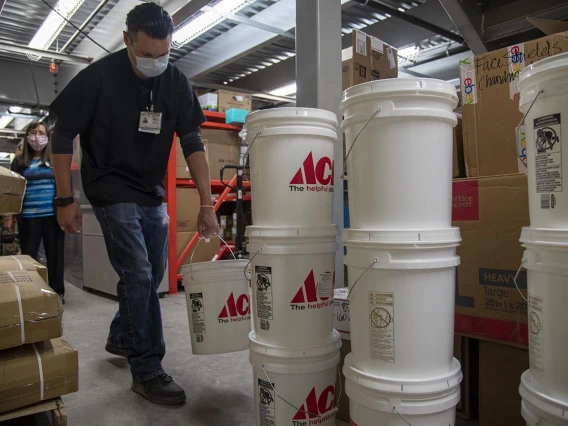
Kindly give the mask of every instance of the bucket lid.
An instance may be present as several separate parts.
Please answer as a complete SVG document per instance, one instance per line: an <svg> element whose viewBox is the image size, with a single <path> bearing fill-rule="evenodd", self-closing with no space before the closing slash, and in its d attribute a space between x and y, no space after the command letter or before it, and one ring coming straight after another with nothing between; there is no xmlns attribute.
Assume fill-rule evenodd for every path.
<svg viewBox="0 0 568 426"><path fill-rule="evenodd" d="M521 382L519 387L519 391L524 403L528 403L546 413L558 419L563 419L564 421L568 421L568 402L564 402L555 398L548 396L539 388L537 383L532 376L530 370L526 370L521 376Z"/></svg>
<svg viewBox="0 0 568 426"><path fill-rule="evenodd" d="M363 95L372 94L388 96L399 95L432 95L445 98L451 102L455 108L458 102L458 98L455 86L448 82L442 80L426 78L401 78L399 79L389 79L377 80L360 84L349 88L343 92L340 108L342 111L346 106L347 102L353 98Z"/></svg>
<svg viewBox="0 0 568 426"><path fill-rule="evenodd" d="M521 233L520 242L524 244L555 246L561 247L568 246L568 229L544 228L523 227Z"/></svg>
<svg viewBox="0 0 568 426"><path fill-rule="evenodd" d="M190 273L213 272L213 271L222 273L231 272L234 268L240 272L244 269L248 262L248 259L230 259L232 260L211 261L203 262L199 262L183 265L181 269L182 274Z"/></svg>
<svg viewBox="0 0 568 426"><path fill-rule="evenodd" d="M415 244L448 243L457 243L461 242L461 237L459 227L452 227L450 228L435 230L378 230L356 229L344 229L343 234L343 240L346 244L351 243L366 243L389 244Z"/></svg>
<svg viewBox="0 0 568 426"><path fill-rule="evenodd" d="M524 68L524 69L520 74L519 81L519 85L522 91L530 85L536 83L535 78L547 78L543 75L559 70L562 68L567 68L566 73L568 73L568 52L551 56L536 62Z"/></svg>
<svg viewBox="0 0 568 426"><path fill-rule="evenodd" d="M370 374L353 367L352 356L351 352L345 359L343 372L347 380L348 380L360 387L365 388L366 393L383 395L386 393L394 395L401 398L405 395L433 395L441 393L446 393L450 389L458 388L462 380L461 366L458 360L454 358L452 362L451 371L445 375L421 380L403 379L394 379Z"/></svg>
<svg viewBox="0 0 568 426"><path fill-rule="evenodd" d="M249 238L292 238L296 237L307 238L332 237L339 235L339 229L337 225L331 225L327 226L303 227L274 227L248 226L246 229L245 236Z"/></svg>
<svg viewBox="0 0 568 426"><path fill-rule="evenodd" d="M246 121L246 125L249 126L254 122L259 120L263 120L287 118L304 118L323 121L330 125L334 126L338 126L337 116L332 112L326 110L313 108L293 107L284 107L282 108L275 108L253 112L247 115Z"/></svg>
<svg viewBox="0 0 568 426"><path fill-rule="evenodd" d="M287 359L291 358L296 359L319 357L335 353L341 348L342 345L340 333L335 330L333 330L328 343L322 345L301 347L289 347L279 346L261 342L254 331L249 334L249 338L251 343L250 348L251 353L255 353L264 356Z"/></svg>

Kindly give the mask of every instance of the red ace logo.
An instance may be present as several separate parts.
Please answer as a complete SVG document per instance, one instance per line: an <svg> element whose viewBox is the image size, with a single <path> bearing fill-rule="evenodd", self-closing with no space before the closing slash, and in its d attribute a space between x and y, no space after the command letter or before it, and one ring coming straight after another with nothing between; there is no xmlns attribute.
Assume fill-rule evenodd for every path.
<svg viewBox="0 0 568 426"><path fill-rule="evenodd" d="M335 386L329 386L318 396L316 393L315 387L311 390L305 401L292 419L292 425L295 426L314 425L319 424L331 418L335 413L329 413L335 406ZM310 420L307 422L301 422L301 420Z"/></svg>
<svg viewBox="0 0 568 426"><path fill-rule="evenodd" d="M323 157L318 160L317 163L314 163L313 154L310 152L292 179L289 184L290 191L306 192L333 192L334 178L334 163L329 157Z"/></svg>
<svg viewBox="0 0 568 426"><path fill-rule="evenodd" d="M222 309L218 317L219 323L237 322L250 319L250 307L249 298L247 294L242 294L238 297L236 301L233 293L231 293L225 305Z"/></svg>
<svg viewBox="0 0 568 426"><path fill-rule="evenodd" d="M293 298L290 303L293 310L297 310L314 309L322 308L330 305L329 299L333 293L334 283L334 274L327 272L320 274L320 282L316 285L315 275L313 270L311 270L308 276Z"/></svg>

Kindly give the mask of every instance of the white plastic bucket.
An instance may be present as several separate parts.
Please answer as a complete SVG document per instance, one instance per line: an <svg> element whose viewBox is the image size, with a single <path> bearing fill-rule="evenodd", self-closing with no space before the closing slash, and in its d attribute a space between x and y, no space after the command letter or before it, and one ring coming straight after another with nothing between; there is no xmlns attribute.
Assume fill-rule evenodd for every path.
<svg viewBox="0 0 568 426"><path fill-rule="evenodd" d="M460 399L460 385L462 378L460 363L456 359L452 360L451 367L446 374L438 376L434 375L422 380L406 379L392 379L382 376L376 376L368 374L354 367L353 354L346 356L343 370L346 380L346 392L350 401L351 426L377 426L381 425L396 426L442 426L455 424L455 408Z"/></svg>
<svg viewBox="0 0 568 426"><path fill-rule="evenodd" d="M250 360L253 370L256 422L257 426L277 426L312 425L335 426L336 421L337 403L340 394L336 387L341 341L339 334L334 332L332 341L325 345L300 348L285 348L264 343L251 331Z"/></svg>
<svg viewBox="0 0 568 426"><path fill-rule="evenodd" d="M528 293L529 358L532 376L546 394L564 401L568 401L568 242L568 230L533 228L525 227L522 231L520 240L525 248L523 266L527 269Z"/></svg>
<svg viewBox="0 0 568 426"><path fill-rule="evenodd" d="M531 374L531 370L526 370L521 377L521 383L519 387L519 392L522 398L521 407L521 413L528 426L568 426L568 403L566 400L562 401L549 396L544 391L536 382Z"/></svg>
<svg viewBox="0 0 568 426"><path fill-rule="evenodd" d="M318 226L332 223L332 205L334 185L334 146L337 139L337 119L335 114L324 110L305 108L278 108L251 113L247 116L245 125L247 133L246 142L249 146L249 154L251 169L253 224L260 226Z"/></svg>
<svg viewBox="0 0 568 426"><path fill-rule="evenodd" d="M338 232L337 225L306 228L272 228L252 226L247 228L246 235L249 240L247 249L251 255L253 324L253 328L259 339L266 343L285 346L300 347L324 344L332 341L333 319L333 303L335 272L335 257L338 246L336 239Z"/></svg>
<svg viewBox="0 0 568 426"><path fill-rule="evenodd" d="M344 259L348 269L350 305L357 308L351 309L351 338L353 350L352 364L363 372L391 377L395 379L410 377L419 379L446 374L452 368L454 329L455 282L456 267L460 262L455 250L461 240L459 228L449 228L444 230L416 231L345 230L343 235L347 253Z"/></svg>
<svg viewBox="0 0 568 426"><path fill-rule="evenodd" d="M568 147L564 146L568 133L568 52L547 58L526 67L521 74L519 79L520 99L520 109L525 115L526 154L527 160L530 218L532 226L547 228L568 228L568 189L565 185L568 172Z"/></svg>
<svg viewBox="0 0 568 426"><path fill-rule="evenodd" d="M374 81L358 85L345 90L340 108L344 118L341 126L346 138L347 162L347 174L349 182L349 208L351 229L443 229L451 226L451 215L453 128L458 122L453 112L458 100L455 88L452 84L440 80L407 78Z"/></svg>
<svg viewBox="0 0 568 426"><path fill-rule="evenodd" d="M248 335L251 329L251 315L249 289L249 283L242 274L247 263L246 259L196 263L182 266L183 282L185 290L192 347L192 353L196 355L218 354L246 350L248 346Z"/></svg>

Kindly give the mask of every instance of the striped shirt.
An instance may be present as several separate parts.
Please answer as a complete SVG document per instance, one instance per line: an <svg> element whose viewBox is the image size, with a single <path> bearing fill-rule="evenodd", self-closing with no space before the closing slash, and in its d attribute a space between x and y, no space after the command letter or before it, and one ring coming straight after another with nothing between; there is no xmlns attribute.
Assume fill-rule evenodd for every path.
<svg viewBox="0 0 568 426"><path fill-rule="evenodd" d="M22 217L27 219L32 218L46 217L55 215L55 208L54 204L55 192L55 180L52 168L48 166L40 166L41 160L32 160L30 166L24 169L22 174L27 180L27 185L24 197L22 211Z"/></svg>

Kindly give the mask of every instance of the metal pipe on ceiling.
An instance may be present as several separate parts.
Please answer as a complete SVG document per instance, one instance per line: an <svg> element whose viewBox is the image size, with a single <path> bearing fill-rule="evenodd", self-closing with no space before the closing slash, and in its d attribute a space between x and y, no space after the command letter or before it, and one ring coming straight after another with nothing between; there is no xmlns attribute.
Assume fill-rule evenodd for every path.
<svg viewBox="0 0 568 426"><path fill-rule="evenodd" d="M63 61L84 64L89 64L92 62L93 58L86 57L75 55L60 53L53 51L41 49L32 48L28 46L19 44L2 41L0 41L0 50L8 52L25 54L29 54L39 56L44 56L48 58L61 60Z"/></svg>
<svg viewBox="0 0 568 426"><path fill-rule="evenodd" d="M409 14L401 11L397 9L374 0L352 0L360 5L368 7L384 14L388 14L392 16L439 35L459 43L464 44L464 39L459 35Z"/></svg>
<svg viewBox="0 0 568 426"><path fill-rule="evenodd" d="M64 45L59 51L60 54L65 51L75 40L81 33L90 23L100 11L110 0L102 0L93 11L87 18L79 28Z"/></svg>

